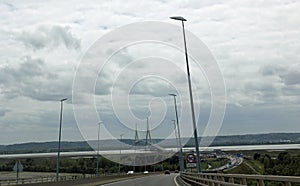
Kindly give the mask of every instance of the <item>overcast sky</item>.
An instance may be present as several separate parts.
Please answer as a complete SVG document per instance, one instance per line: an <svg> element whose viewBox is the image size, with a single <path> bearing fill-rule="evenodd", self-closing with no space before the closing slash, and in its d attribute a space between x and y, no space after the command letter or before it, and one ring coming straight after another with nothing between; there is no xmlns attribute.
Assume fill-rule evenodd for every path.
<svg viewBox="0 0 300 186"><path fill-rule="evenodd" d="M66 97L70 99L64 104L63 140L83 140L78 128L73 110L72 95L73 80L86 53L98 39L116 29L131 23L146 21L158 21L180 27L180 23L169 19L170 16L181 15L188 20L185 24L187 30L195 35L206 45L218 64L226 86L226 107L224 120L218 135L280 132L300 132L300 26L300 2L291 0L271 1L212 0L202 1L195 0L187 1L142 1L138 0L124 1L10 1L0 0L0 144L8 144L35 141L57 141L59 119L60 99ZM179 108L183 108L190 103L183 98L188 94L187 80L184 74L177 75L176 69L169 69L166 62L166 66L159 67L172 77L178 87L174 87L164 79L152 78L136 79L137 83L131 88L129 96L119 98L121 107L122 99L128 99L131 111L138 121L129 120L128 128L135 128L135 122L140 130L145 129L145 122L139 120L150 116L149 104L159 111L152 110L152 115L158 115L157 118L166 117L162 120L151 120L150 127L153 131L153 137L162 137L171 133L171 121L174 117L172 97L165 95L170 91L186 92L181 97ZM115 69L151 52L161 52L168 56L169 49L164 46L145 44L143 50L137 45L123 50L113 58L111 63L104 70L104 75L97 80L94 97L99 114L105 126L115 132L114 137L124 132L126 138L134 138L134 133L118 123L114 111L114 105L110 101L112 93L110 88L113 78L119 78L114 85L118 91L135 79L134 72L144 73L160 70L154 66L147 66L147 60L129 64L134 65L128 72L129 76L117 77ZM205 127L201 124L206 123L211 107L206 101L210 99L209 83L200 84L206 78L195 69L190 71L193 79L196 104L200 104L199 132L201 136ZM183 53L172 53L173 57L182 61L182 70L186 70ZM126 117L126 113L119 109L119 117ZM93 128L94 133L90 138L95 140L97 134ZM182 125L189 122L183 118ZM109 138L108 134L102 138ZM196 82L200 82L199 87Z"/></svg>

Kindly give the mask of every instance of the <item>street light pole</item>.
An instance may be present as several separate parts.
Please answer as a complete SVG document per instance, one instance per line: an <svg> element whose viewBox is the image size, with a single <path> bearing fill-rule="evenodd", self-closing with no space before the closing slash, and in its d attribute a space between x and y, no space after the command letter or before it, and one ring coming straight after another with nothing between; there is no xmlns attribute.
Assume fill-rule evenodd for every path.
<svg viewBox="0 0 300 186"><path fill-rule="evenodd" d="M60 101L61 105L60 118L59 134L58 149L57 161L56 174L56 181L59 181L59 172L60 160L60 156L61 140L61 132L62 124L63 106L63 102L67 100L67 98L62 99Z"/></svg>
<svg viewBox="0 0 300 186"><path fill-rule="evenodd" d="M174 120L172 120L174 128L176 141L177 149L178 152L180 148L178 140L177 132L176 127L177 129L176 125L176 121Z"/></svg>
<svg viewBox="0 0 300 186"><path fill-rule="evenodd" d="M121 161L121 155L122 141L122 136L125 134L120 134L120 143L121 141L120 150L120 155L119 160L118 173L120 177L120 173Z"/></svg>
<svg viewBox="0 0 300 186"><path fill-rule="evenodd" d="M182 22L183 36L184 41L185 55L187 70L188 82L189 88L190 100L192 116L193 125L194 133L195 146L196 150L197 160L197 170L198 172L202 172L201 168L200 157L199 147L198 138L196 121L195 117L194 106L192 90L190 74L189 66L187 49L186 42L185 30L184 25L184 21L188 21L182 17L178 16L174 17L170 17L171 19L178 20Z"/></svg>
<svg viewBox="0 0 300 186"><path fill-rule="evenodd" d="M97 160L96 171L96 175L99 176L99 145L100 131L100 126L102 122L99 122L98 125L98 133L97 148Z"/></svg>
<svg viewBox="0 0 300 186"><path fill-rule="evenodd" d="M170 94L168 95L173 96L174 100L174 104L176 117L177 126L179 142L179 149L180 147L179 156L179 161L180 171L184 171L183 153L182 148L181 138L179 124L178 113L177 109L176 94Z"/></svg>

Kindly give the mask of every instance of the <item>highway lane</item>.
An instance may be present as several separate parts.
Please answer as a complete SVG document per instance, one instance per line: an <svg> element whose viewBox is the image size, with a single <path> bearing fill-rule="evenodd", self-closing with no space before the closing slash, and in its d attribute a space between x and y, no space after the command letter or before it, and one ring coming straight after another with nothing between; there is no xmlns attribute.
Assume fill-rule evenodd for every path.
<svg viewBox="0 0 300 186"><path fill-rule="evenodd" d="M174 181L175 176L179 174L171 174L169 175L160 174L156 175L153 175L140 178L126 180L118 182L102 185L105 186L176 186L176 184Z"/></svg>

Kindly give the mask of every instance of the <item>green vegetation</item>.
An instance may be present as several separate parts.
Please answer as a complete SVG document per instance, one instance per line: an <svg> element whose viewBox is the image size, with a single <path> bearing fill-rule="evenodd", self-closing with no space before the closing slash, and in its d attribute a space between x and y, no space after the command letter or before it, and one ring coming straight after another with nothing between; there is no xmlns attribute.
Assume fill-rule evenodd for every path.
<svg viewBox="0 0 300 186"><path fill-rule="evenodd" d="M60 165L60 172L69 173L94 174L96 171L96 158L62 158ZM20 160L21 164L23 165L24 171L39 172L56 172L56 158L28 158ZM137 172L143 172L144 170L153 171L158 171L169 170L173 171L177 169L179 171L178 158L176 155L160 163L152 165L146 166L138 166L134 168L130 166L121 165L121 172L127 172L131 170L135 170ZM99 174L109 174L118 172L118 164L107 159L103 157L99 157ZM0 171L12 171L13 167L15 163L15 160L10 160L2 159L0 162Z"/></svg>
<svg viewBox="0 0 300 186"><path fill-rule="evenodd" d="M232 169L225 173L234 174L257 174L254 170L249 167L244 161L240 166L237 167Z"/></svg>
<svg viewBox="0 0 300 186"><path fill-rule="evenodd" d="M205 160L202 162L201 161L201 166L203 170L209 169L208 168L208 163L211 167L211 169L217 168L225 165L228 163L228 159L226 158L218 159L220 158L212 158Z"/></svg>
<svg viewBox="0 0 300 186"><path fill-rule="evenodd" d="M295 176L300 176L300 150L274 151L258 150L260 151L241 151L244 157L244 161L241 165L226 172L226 173L237 174L255 174ZM69 173L92 174L96 172L96 157L82 158L69 158L63 157L61 160L60 172ZM29 158L20 160L24 168L24 171L39 172L56 172L56 157L52 158ZM149 172L156 171L171 170L169 171L179 170L178 160L178 156L176 154L162 162L153 165L136 167L121 165L121 172L126 172L133 170L136 172L141 172L148 170ZM99 172L102 174L118 173L118 164L100 156L99 159ZM214 157L205 157L201 163L203 171L208 168L208 164L211 165L211 169L216 168L227 164L228 160L225 158L221 159ZM0 159L0 171L11 171L15 163L15 160ZM235 150L234 152L230 152L230 154L236 154Z"/></svg>
<svg viewBox="0 0 300 186"><path fill-rule="evenodd" d="M245 164L246 162L248 167L252 167L255 173L260 174L264 174L264 166L261 162L254 160L247 160L246 159Z"/></svg>
<svg viewBox="0 0 300 186"><path fill-rule="evenodd" d="M295 176L300 176L300 154L295 156L292 155L287 152L282 152L278 154L277 158L272 158L267 154L264 155L258 159L264 166L265 172L263 173L268 174L276 175Z"/></svg>
<svg viewBox="0 0 300 186"><path fill-rule="evenodd" d="M214 146L221 146L242 145L251 145L272 144L295 144L300 143L300 133L269 133L267 134L252 134L240 135L222 136L218 136L216 137L211 145ZM191 138L185 146L187 147L191 146L195 146L195 141ZM203 139L199 138L199 142L201 140L205 142L211 140L212 137L204 137Z"/></svg>
<svg viewBox="0 0 300 186"><path fill-rule="evenodd" d="M57 142L32 142L30 143L26 143L9 145L5 146L0 146L0 153L5 154L25 153L36 153L53 152L57 152L58 145ZM86 142L62 142L61 145L62 149L60 150L65 152L70 151L88 151L93 149L87 144L89 143Z"/></svg>
<svg viewBox="0 0 300 186"><path fill-rule="evenodd" d="M272 175L295 176L300 176L300 155L299 150L289 150L287 151L249 151L245 152L246 156L253 156L250 158L246 158L241 166L228 171L228 173L237 174L259 174Z"/></svg>

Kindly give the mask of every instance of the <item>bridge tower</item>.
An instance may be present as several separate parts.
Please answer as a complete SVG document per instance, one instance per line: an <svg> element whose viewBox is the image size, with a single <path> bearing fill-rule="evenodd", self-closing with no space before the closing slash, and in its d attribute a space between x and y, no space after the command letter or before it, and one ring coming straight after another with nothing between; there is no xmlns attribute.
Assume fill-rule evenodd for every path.
<svg viewBox="0 0 300 186"><path fill-rule="evenodd" d="M145 143L146 147L147 145L151 145L151 137L149 127L149 120L147 116L147 126L146 139Z"/></svg>

